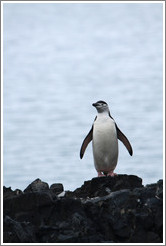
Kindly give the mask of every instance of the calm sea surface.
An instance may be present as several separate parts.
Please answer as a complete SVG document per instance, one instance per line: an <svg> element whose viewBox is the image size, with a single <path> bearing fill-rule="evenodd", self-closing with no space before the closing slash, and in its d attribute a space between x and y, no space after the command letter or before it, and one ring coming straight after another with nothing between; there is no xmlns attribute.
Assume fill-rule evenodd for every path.
<svg viewBox="0 0 166 246"><path fill-rule="evenodd" d="M59 182L63 183L65 190L73 190L82 185L84 181L92 178L97 175L93 162L91 143L87 148L84 158L80 161L79 156L80 147L84 138L89 131L96 115L96 111L92 104L98 100L103 100L109 103L111 114L122 132L127 136L131 143L135 154L130 156L121 142L119 142L119 159L116 172L120 174L131 174L141 176L144 184L156 182L163 177L163 154L162 113L163 109L162 86L162 3L156 3L60 3L4 3L4 31L3 35L4 45L3 97L4 107L3 114L4 118L3 157L3 175L4 185L8 187L25 189L28 184L38 178L50 184Z"/></svg>

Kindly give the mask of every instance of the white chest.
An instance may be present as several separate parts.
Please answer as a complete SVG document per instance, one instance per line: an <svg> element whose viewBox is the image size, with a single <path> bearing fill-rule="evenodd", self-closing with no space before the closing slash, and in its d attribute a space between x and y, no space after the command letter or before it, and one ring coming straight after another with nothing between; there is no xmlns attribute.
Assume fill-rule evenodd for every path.
<svg viewBox="0 0 166 246"><path fill-rule="evenodd" d="M114 120L112 119L107 115L102 115L98 117L94 123L93 130L93 139L92 143L93 147L93 154L94 158L95 166L97 170L110 170L110 169L115 167L117 163L118 153L118 142L116 129Z"/></svg>
<svg viewBox="0 0 166 246"><path fill-rule="evenodd" d="M94 141L98 140L100 139L101 141L105 139L106 142L106 139L110 139L110 137L114 139L117 138L115 123L113 119L112 119L108 116L102 116L104 117L100 116L102 117L97 117L96 121L94 123L93 133L93 137Z"/></svg>

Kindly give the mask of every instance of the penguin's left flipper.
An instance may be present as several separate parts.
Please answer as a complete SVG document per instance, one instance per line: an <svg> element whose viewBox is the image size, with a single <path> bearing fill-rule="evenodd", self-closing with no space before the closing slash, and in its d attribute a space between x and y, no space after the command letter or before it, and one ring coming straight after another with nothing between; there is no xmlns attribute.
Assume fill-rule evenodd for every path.
<svg viewBox="0 0 166 246"><path fill-rule="evenodd" d="M92 127L88 134L85 138L82 144L80 151L80 158L82 159L87 146L92 139L93 137L93 125Z"/></svg>
<svg viewBox="0 0 166 246"><path fill-rule="evenodd" d="M133 151L130 143L126 136L122 133L116 124L115 124L117 132L117 138L121 141L122 141L125 146L126 147L128 151L131 156L133 155Z"/></svg>

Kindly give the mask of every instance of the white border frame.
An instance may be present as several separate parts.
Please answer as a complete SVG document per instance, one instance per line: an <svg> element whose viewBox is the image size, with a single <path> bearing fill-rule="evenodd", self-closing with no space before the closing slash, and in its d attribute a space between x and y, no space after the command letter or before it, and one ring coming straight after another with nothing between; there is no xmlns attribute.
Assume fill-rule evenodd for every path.
<svg viewBox="0 0 166 246"><path fill-rule="evenodd" d="M3 174L3 121L3 5L9 3L7 4L13 3L11 4L17 3L21 4L32 3L42 3L46 4L53 3L58 4L75 3L73 4L82 3L87 3L85 4L92 3L96 3L100 4L107 3L140 3L144 4L145 3L163 4L163 179L164 183L163 188L163 237L163 243L116 243L116 245L165 245L165 1L115 1L111 1L107 0L109 1L1 1L1 213L1 245L16 245L18 246L18 243L3 243ZM19 243L19 246L24 245L73 245L73 243ZM107 245L115 245L112 243L74 243L74 245L100 245L98 244Z"/></svg>

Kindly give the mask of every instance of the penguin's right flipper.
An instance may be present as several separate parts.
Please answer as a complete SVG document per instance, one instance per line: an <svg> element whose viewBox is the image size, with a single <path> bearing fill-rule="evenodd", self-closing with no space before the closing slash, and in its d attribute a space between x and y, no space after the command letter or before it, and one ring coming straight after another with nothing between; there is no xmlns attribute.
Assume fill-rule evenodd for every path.
<svg viewBox="0 0 166 246"><path fill-rule="evenodd" d="M125 135L121 132L117 125L118 124L115 124L117 132L117 136L119 140L123 142L123 143L127 149L130 155L131 155L132 157L133 153L132 147L129 141Z"/></svg>
<svg viewBox="0 0 166 246"><path fill-rule="evenodd" d="M82 159L87 146L92 139L93 137L93 125L92 127L88 134L85 138L82 144L80 151L80 158Z"/></svg>

